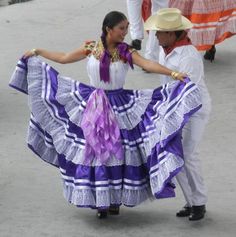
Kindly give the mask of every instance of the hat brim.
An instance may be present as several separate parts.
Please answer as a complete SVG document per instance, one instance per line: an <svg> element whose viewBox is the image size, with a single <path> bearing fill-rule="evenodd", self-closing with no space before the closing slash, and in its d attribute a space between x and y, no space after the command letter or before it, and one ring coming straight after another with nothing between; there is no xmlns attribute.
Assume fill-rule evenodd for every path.
<svg viewBox="0 0 236 237"><path fill-rule="evenodd" d="M145 30L162 31L178 31L185 30L189 29L193 27L193 25L190 20L183 16L181 16L182 18L182 25L176 28L165 28L163 25L163 28L158 27L157 24L158 19L157 15L152 15L146 20L144 24L144 28Z"/></svg>

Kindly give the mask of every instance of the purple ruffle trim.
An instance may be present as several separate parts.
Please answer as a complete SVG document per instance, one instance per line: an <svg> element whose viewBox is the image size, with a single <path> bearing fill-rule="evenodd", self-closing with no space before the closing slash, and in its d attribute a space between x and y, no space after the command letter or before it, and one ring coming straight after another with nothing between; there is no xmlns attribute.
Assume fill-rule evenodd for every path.
<svg viewBox="0 0 236 237"><path fill-rule="evenodd" d="M84 164L90 164L94 158L99 159L102 164L106 164L111 156L115 156L117 159L122 160L124 156L121 141L120 134L120 130L113 111L104 90L100 89L95 89L92 93L88 99L86 109L85 109L81 123L81 127L83 131L86 142L85 151L85 157Z"/></svg>

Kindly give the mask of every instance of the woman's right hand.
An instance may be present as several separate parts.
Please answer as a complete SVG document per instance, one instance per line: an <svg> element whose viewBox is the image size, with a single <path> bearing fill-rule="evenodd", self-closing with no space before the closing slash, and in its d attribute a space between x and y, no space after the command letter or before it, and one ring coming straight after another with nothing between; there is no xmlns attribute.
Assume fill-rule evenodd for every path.
<svg viewBox="0 0 236 237"><path fill-rule="evenodd" d="M174 80L179 80L183 82L184 82L184 78L188 77L189 76L185 73L178 72L172 71L171 76Z"/></svg>
<svg viewBox="0 0 236 237"><path fill-rule="evenodd" d="M23 55L23 58L28 58L33 56L37 56L38 55L37 50L38 49L32 49L28 51Z"/></svg>

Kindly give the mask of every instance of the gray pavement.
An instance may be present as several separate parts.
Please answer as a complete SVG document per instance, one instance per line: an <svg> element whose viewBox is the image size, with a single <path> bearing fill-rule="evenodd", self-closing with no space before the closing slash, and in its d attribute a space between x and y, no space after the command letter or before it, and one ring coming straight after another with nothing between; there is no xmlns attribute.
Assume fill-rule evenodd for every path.
<svg viewBox="0 0 236 237"><path fill-rule="evenodd" d="M111 10L119 10L126 13L126 5L124 0L91 0L87 1L75 0L66 1L62 0L35 0L25 3L12 5L8 7L0 7L0 51L1 55L0 64L0 186L0 237L16 237L20 236L29 237L56 237L67 236L74 237L117 236L121 237L142 236L148 237L159 236L193 237L198 236L231 237L236 236L236 183L235 179L236 161L235 157L236 151L235 135L236 129L236 37L231 38L218 45L216 58L213 63L205 62L206 81L211 94L213 105L212 115L201 146L201 152L203 171L209 195L206 218L198 222L191 223L186 219L175 218L175 213L184 203L181 191L177 188L177 198L144 203L136 208L122 208L120 217L112 217L106 220L99 220L95 218L95 212L88 209L79 209L67 203L62 196L62 189L59 171L43 162L27 148L25 140L29 115L26 96L8 87L8 82L18 59L25 51L34 47L40 47L55 50L69 51L79 46L86 40L97 39L101 32L101 26L104 15ZM158 75L144 73L136 67L134 71L128 73L126 88L153 88L159 85ZM64 75L76 78L83 82L87 81L85 62L81 62L69 65L62 65L50 63ZM128 35L127 41L131 40Z"/></svg>

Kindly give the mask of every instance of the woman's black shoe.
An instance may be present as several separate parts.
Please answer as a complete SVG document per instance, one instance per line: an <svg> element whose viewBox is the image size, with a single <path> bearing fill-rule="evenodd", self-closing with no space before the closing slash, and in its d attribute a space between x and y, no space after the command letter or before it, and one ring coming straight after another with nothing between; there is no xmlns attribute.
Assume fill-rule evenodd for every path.
<svg viewBox="0 0 236 237"><path fill-rule="evenodd" d="M97 212L97 216L99 219L103 219L107 218L108 214L107 210L98 210Z"/></svg>
<svg viewBox="0 0 236 237"><path fill-rule="evenodd" d="M206 51L204 57L205 60L210 60L212 62L213 61L215 57L216 49L214 45L213 45L211 49Z"/></svg>
<svg viewBox="0 0 236 237"><path fill-rule="evenodd" d="M109 214L112 215L119 215L119 210L120 210L119 206L110 206L109 210Z"/></svg>
<svg viewBox="0 0 236 237"><path fill-rule="evenodd" d="M190 216L191 212L191 207L184 206L183 209L182 209L178 212L176 214L177 217L185 217Z"/></svg>

